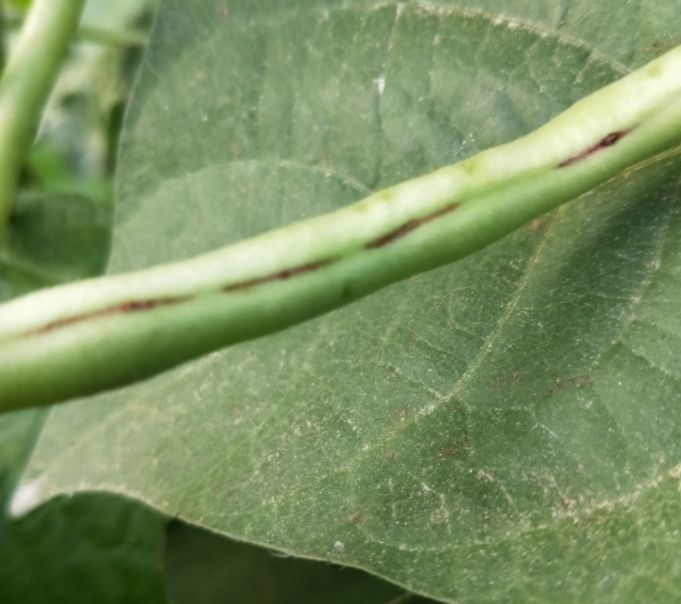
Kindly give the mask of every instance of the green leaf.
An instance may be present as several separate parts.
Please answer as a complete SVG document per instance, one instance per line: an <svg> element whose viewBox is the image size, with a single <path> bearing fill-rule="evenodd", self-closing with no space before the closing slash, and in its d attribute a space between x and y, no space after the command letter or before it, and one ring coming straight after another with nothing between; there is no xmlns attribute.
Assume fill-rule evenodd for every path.
<svg viewBox="0 0 681 604"><path fill-rule="evenodd" d="M8 0L8 4L13 8L18 9L24 11L30 6L32 0Z"/></svg>
<svg viewBox="0 0 681 604"><path fill-rule="evenodd" d="M109 250L110 207L76 195L64 195L23 192L19 197L10 218L10 228L6 242L0 249L0 300L5 300L37 288L99 274L103 271Z"/></svg>
<svg viewBox="0 0 681 604"><path fill-rule="evenodd" d="M10 604L61 604L120 603L141 604L166 602L160 564L165 520L158 514L116 497L101 495L80 496L70 500L57 500L39 509L17 522L7 522L0 526L0 601Z"/></svg>
<svg viewBox="0 0 681 604"><path fill-rule="evenodd" d="M242 543L236 543L206 532L178 523L169 526L165 567L169 598L175 604L215 604L221 602L269 604L289 604L295 602L304 602L308 604L346 604L350 602L370 604L426 604L431 601L405 593L402 589L355 570L312 561L293 558Z"/></svg>
<svg viewBox="0 0 681 604"><path fill-rule="evenodd" d="M40 431L47 413L43 410L30 410L0 416L0 582L0 602L11 604L68 604L111 603L150 604L165 601L160 565L162 553L165 519L153 511L111 495L86 496L53 501L18 521L5 516L5 510L13 491L13 487ZM36 288L72 279L95 275L103 269L108 252L109 208L79 197L24 193L18 200L12 215L8 241L0 251L0 299L7 299Z"/></svg>
<svg viewBox="0 0 681 604"><path fill-rule="evenodd" d="M674 154L630 172L463 262L406 281L354 305L285 332L214 354L139 385L53 410L18 491L31 506L58 494L101 488L137 497L158 509L214 531L289 553L366 569L417 592L453 602L551 602L679 601L681 532L681 321L675 311L681 291L681 228L679 156ZM127 270L194 254L289 221L343 206L369 191L441 166L529 131L577 99L679 41L681 2L666 0L634 7L615 2L495 0L382 3L360 1L206 1L199 4L165 1L125 127L118 182L119 202L111 271Z"/></svg>

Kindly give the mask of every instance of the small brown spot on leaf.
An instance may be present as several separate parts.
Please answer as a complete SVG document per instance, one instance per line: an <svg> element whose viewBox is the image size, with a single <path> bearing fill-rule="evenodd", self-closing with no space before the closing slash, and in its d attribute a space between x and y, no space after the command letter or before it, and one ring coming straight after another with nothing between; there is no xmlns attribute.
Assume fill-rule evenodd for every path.
<svg viewBox="0 0 681 604"><path fill-rule="evenodd" d="M565 390L573 388L576 389L588 389L593 388L593 379L588 375L577 375L579 376L565 377L556 377L553 382L552 386L548 390L546 395L550 397L558 394Z"/></svg>
<svg viewBox="0 0 681 604"><path fill-rule="evenodd" d="M438 462L442 463L446 461L451 459L455 459L461 456L462 451L459 447L453 446L450 446L439 449L436 453L436 458Z"/></svg>
<svg viewBox="0 0 681 604"><path fill-rule="evenodd" d="M543 228L547 222L546 218L540 218L542 217L533 219L530 223L529 226L530 231L534 233L539 233Z"/></svg>

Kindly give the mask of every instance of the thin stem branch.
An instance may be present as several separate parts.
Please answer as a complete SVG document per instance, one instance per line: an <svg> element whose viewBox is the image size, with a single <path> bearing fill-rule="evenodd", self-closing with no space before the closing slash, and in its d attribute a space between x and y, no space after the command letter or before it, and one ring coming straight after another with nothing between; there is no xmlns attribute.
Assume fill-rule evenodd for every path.
<svg viewBox="0 0 681 604"><path fill-rule="evenodd" d="M5 57L6 32L7 30L7 18L5 12L5 4L4 0L0 0L0 71L4 67Z"/></svg>
<svg viewBox="0 0 681 604"><path fill-rule="evenodd" d="M83 42L87 42L104 46L118 47L122 48L141 47L146 46L149 38L147 34L143 32L134 30L127 31L107 29L90 26L82 26L77 33L77 38Z"/></svg>
<svg viewBox="0 0 681 604"><path fill-rule="evenodd" d="M80 41L105 46L125 48L134 47L143 47L148 43L149 35L143 31L137 30L126 31L114 29L107 29L99 27L85 25L81 25L76 32L76 39ZM4 22L7 29L15 30L23 25L24 19L19 16L14 15L12 16L6 16Z"/></svg>
<svg viewBox="0 0 681 604"><path fill-rule="evenodd" d="M42 112L78 24L85 0L34 0L16 43L11 52L0 82L0 242L4 238L11 209L16 193L21 168L38 129Z"/></svg>

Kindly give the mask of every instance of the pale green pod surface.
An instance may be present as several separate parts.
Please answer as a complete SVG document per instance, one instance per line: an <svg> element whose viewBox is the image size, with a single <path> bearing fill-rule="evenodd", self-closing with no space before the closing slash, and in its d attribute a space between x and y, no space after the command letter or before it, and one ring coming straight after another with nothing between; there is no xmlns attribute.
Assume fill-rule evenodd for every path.
<svg viewBox="0 0 681 604"><path fill-rule="evenodd" d="M681 143L681 48L677 48L623 79L591 95L528 136L373 195L342 210L288 226L196 258L129 274L95 279L35 293L0 306L0 410L46 404L118 386L144 378L221 347L282 329L362 297L388 284L468 255L538 216L592 188L633 165Z"/></svg>

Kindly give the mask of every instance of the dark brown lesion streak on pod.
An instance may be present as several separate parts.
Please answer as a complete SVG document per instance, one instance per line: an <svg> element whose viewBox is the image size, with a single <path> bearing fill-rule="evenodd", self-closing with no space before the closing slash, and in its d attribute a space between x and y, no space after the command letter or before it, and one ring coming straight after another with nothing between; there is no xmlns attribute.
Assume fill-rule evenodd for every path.
<svg viewBox="0 0 681 604"><path fill-rule="evenodd" d="M25 337L44 334L88 320L119 314L128 314L148 311L161 307L179 304L191 300L192 296L178 296L154 299L134 300L104 308L56 320L38 328L26 331L19 336ZM267 283L285 280L324 267L332 262L327 260L307 264L283 270L273 274L227 285L223 287L221 291L228 293L246 290L253 287Z"/></svg>
<svg viewBox="0 0 681 604"><path fill-rule="evenodd" d="M604 149L612 146L619 142L623 137L630 133L632 129L611 132L595 144L578 154L565 160L558 164L557 168L562 168L567 167L579 162Z"/></svg>
<svg viewBox="0 0 681 604"><path fill-rule="evenodd" d="M126 314L149 311L160 307L174 305L186 302L193 298L189 296L179 296L154 299L134 300L104 308L56 320L41 327L23 332L19 337L25 337L44 334L88 320L119 314ZM254 287L270 283L287 280L322 268L332 264L334 260L321 260L293 267L268 275L226 285L222 287L220 291L227 293L244 291ZM455 210L459 207L459 203L452 203L428 215L408 221L399 227L366 244L364 249L378 249L396 241L419 227Z"/></svg>
<svg viewBox="0 0 681 604"><path fill-rule="evenodd" d="M167 306L181 303L191 299L187 296L182 297L173 297L131 301L92 311L53 321L39 328L33 329L20 334L23 337L43 334L87 320L118 314L124 314L150 310L162 306Z"/></svg>
<svg viewBox="0 0 681 604"><path fill-rule="evenodd" d="M88 320L119 314L128 314L148 311L160 307L178 304L192 300L191 296L178 296L154 299L134 300L104 308L87 312L53 321L39 328L26 331L19 336L23 337L44 334L55 330ZM228 293L246 290L252 287L272 282L285 280L317 269L330 264L330 261L319 261L279 271L273 274L224 286L221 291Z"/></svg>
<svg viewBox="0 0 681 604"><path fill-rule="evenodd" d="M331 264L332 260L322 260L286 269L273 274L227 285L222 288L222 291L227 293L244 290L260 285L273 282L287 280L302 274L308 273Z"/></svg>
<svg viewBox="0 0 681 604"><path fill-rule="evenodd" d="M421 226L434 220L455 210L459 207L459 203L452 203L428 215L410 220L402 225L378 238L371 241L365 245L365 249L375 249L383 247L403 237Z"/></svg>

